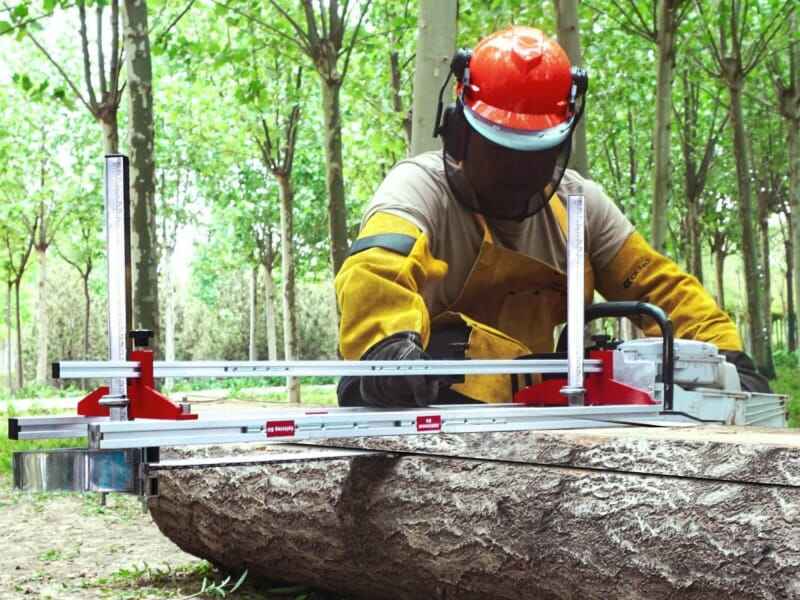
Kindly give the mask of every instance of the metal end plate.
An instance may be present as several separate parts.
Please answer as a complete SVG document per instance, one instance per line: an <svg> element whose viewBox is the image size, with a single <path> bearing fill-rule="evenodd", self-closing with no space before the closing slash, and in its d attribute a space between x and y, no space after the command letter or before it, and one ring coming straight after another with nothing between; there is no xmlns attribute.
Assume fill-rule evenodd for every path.
<svg viewBox="0 0 800 600"><path fill-rule="evenodd" d="M46 492L53 491L138 493L140 486L138 475L141 453L139 449L104 450L101 451L83 448L78 449L62 449L47 451L17 452L13 455L14 488L26 492Z"/></svg>

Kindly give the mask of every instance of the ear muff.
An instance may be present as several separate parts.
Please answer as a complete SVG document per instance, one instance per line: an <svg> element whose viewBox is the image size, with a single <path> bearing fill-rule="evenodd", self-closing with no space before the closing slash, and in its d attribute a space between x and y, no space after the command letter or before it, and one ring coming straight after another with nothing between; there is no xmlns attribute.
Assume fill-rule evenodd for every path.
<svg viewBox="0 0 800 600"><path fill-rule="evenodd" d="M451 61L447 78L440 90L433 137L441 136L445 150L456 162L464 159L466 143L469 127L463 114L464 110L462 98L457 98L456 102L445 109L443 101L444 93L453 75L463 88L469 83L469 62L472 54L471 50L462 48L455 53Z"/></svg>
<svg viewBox="0 0 800 600"><path fill-rule="evenodd" d="M441 125L439 129L442 137L445 152L457 162L463 161L466 157L467 138L469 134L470 128L464 115L463 102L459 99L454 103L447 107L444 112Z"/></svg>
<svg viewBox="0 0 800 600"><path fill-rule="evenodd" d="M572 80L572 84L570 92L569 105L571 113L577 115L573 127L575 127L582 116L585 104L585 99L588 88L588 83L589 79L587 71L581 68L575 67L571 68ZM580 100L580 107L576 108L578 100Z"/></svg>

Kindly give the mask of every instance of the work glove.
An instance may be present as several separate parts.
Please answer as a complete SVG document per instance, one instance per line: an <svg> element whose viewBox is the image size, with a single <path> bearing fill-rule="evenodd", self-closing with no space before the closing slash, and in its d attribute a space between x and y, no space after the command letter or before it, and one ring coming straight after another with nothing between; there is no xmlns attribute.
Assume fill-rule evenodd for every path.
<svg viewBox="0 0 800 600"><path fill-rule="evenodd" d="M435 403L443 379L436 376L410 374L408 375L362 376L360 380L360 393L365 405L379 407L407 407L426 406ZM401 332L388 337L373 346L362 356L362 360L394 360L398 361L430 359L430 357L422 348L420 336L414 332Z"/></svg>
<svg viewBox="0 0 800 600"><path fill-rule="evenodd" d="M767 379L757 371L752 359L745 353L740 351L731 351L721 350L727 361L727 362L733 364L736 368L740 378L741 387L743 391L761 393L772 393Z"/></svg>

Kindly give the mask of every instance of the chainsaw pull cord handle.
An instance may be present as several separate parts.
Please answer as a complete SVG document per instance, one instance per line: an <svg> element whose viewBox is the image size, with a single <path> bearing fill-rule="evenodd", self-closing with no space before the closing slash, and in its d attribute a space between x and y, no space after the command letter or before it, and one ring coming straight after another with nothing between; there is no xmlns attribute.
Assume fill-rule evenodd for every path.
<svg viewBox="0 0 800 600"><path fill-rule="evenodd" d="M661 380L664 385L664 412L673 411L674 387L674 341L673 324L665 312L660 308L650 303L637 301L621 301L592 304L585 309L585 323L600 318L615 318L628 317L636 315L648 316L654 319L660 328L662 340L662 369ZM566 351L567 339L567 326L565 326L559 337L556 350L560 352Z"/></svg>

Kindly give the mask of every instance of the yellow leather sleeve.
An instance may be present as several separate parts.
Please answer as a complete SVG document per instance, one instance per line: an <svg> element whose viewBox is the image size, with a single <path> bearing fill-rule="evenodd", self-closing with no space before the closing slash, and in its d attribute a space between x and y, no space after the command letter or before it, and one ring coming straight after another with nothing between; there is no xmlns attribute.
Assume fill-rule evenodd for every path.
<svg viewBox="0 0 800 600"><path fill-rule="evenodd" d="M367 222L359 233L359 238L380 234L397 233L413 236L416 240L408 256L377 247L368 249L347 258L335 279L335 288L341 316L339 338L340 353L344 359L357 360L373 345L392 334L404 331L412 331L420 334L424 347L427 347L430 335L430 318L421 291L426 282L443 278L447 271L447 263L434 258L430 252L427 236L406 219L386 213L375 213Z"/></svg>
<svg viewBox="0 0 800 600"><path fill-rule="evenodd" d="M625 242L618 253L607 266L599 270L596 278L598 291L608 300L637 300L649 302L663 309L673 322L675 337L710 342L725 350L742 350L742 344L734 323L718 306L712 297L696 278L684 272L673 262L655 251L640 234L634 232ZM658 326L649 318L638 323L648 336L660 336Z"/></svg>

